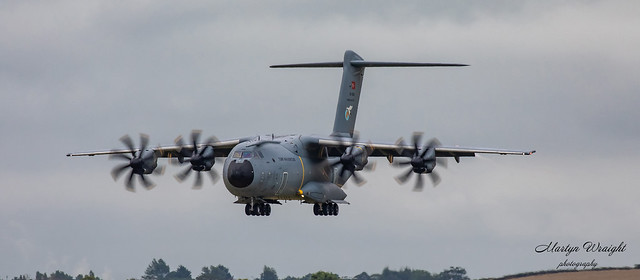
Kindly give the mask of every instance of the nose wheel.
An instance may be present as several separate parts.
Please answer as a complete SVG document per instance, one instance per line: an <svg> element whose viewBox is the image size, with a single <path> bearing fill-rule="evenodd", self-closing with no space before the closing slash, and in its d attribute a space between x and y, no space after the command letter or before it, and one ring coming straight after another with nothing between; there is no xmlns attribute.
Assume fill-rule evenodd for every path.
<svg viewBox="0 0 640 280"><path fill-rule="evenodd" d="M313 211L314 215L319 216L337 216L339 213L339 208L338 204L334 203L315 203L313 207Z"/></svg>
<svg viewBox="0 0 640 280"><path fill-rule="evenodd" d="M248 216L270 216L271 211L271 207L270 204L264 203L256 203L252 205L250 204L246 204L245 209L245 214Z"/></svg>

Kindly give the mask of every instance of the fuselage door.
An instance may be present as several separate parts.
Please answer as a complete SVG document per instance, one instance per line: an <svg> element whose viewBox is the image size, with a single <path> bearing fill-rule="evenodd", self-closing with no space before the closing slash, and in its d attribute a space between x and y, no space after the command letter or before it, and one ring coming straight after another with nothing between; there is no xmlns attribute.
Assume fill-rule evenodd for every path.
<svg viewBox="0 0 640 280"><path fill-rule="evenodd" d="M287 183L288 177L288 172L283 172L282 177L281 185L276 193L276 195L280 195L281 193L284 189Z"/></svg>

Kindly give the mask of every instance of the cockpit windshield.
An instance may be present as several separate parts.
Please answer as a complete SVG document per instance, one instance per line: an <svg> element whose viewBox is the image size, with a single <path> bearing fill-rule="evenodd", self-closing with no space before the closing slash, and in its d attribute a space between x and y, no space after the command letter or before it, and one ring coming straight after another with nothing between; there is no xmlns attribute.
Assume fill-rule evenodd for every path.
<svg viewBox="0 0 640 280"><path fill-rule="evenodd" d="M237 151L233 154L232 158L238 158L249 159L254 157L254 153L253 152L245 151Z"/></svg>

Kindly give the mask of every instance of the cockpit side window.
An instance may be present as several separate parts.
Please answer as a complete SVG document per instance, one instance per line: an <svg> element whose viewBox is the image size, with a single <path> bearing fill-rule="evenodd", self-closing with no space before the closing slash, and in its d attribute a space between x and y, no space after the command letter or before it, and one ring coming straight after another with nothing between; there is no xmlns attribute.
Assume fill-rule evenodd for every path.
<svg viewBox="0 0 640 280"><path fill-rule="evenodd" d="M235 153L234 151L233 158L241 158L242 156L242 152L236 151Z"/></svg>

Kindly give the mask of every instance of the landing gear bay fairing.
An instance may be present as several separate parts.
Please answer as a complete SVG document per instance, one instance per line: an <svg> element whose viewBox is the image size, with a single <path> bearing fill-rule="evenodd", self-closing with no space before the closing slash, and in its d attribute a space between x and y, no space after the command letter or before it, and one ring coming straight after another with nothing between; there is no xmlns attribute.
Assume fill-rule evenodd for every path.
<svg viewBox="0 0 640 280"><path fill-rule="evenodd" d="M395 179L401 184L408 182L411 177L415 177L414 190L422 190L425 176L429 176L434 186L441 181L435 170L436 166L446 167L447 158L454 158L457 163L463 157L472 157L477 154L530 155L536 151L468 148L442 146L436 138L423 142L421 134L415 132L409 145L401 138L395 143L362 142L354 131L364 72L366 67L459 67L465 64L384 62L366 61L353 51L346 51L342 62L334 62L274 65L270 68L320 68L329 67L342 68L343 72L333 129L329 136L322 136L295 134L283 136L263 135L219 141L214 136L200 143L200 131L193 130L188 144L179 136L171 146L148 147L148 136L141 134L139 146L127 135L119 139L127 149L91 152L71 153L66 156L84 156L107 155L111 158L123 160L123 164L117 166L111 171L114 181L125 174L125 185L127 190L133 191L136 176L147 190L154 186L146 174L160 174L165 170L157 164L158 158L169 158L169 161L189 165L174 176L181 182L194 173L194 188L199 188L203 185L202 173L206 173L215 183L220 177L213 167L217 159L224 158L222 180L229 192L237 197L236 203L245 205L245 214L253 216L270 216L272 205L288 200L296 200L313 205L313 213L318 216L338 216L340 204L348 204L342 187L350 179L359 186L365 182L357 172L371 168L368 157L385 157L389 162L404 170Z"/></svg>

